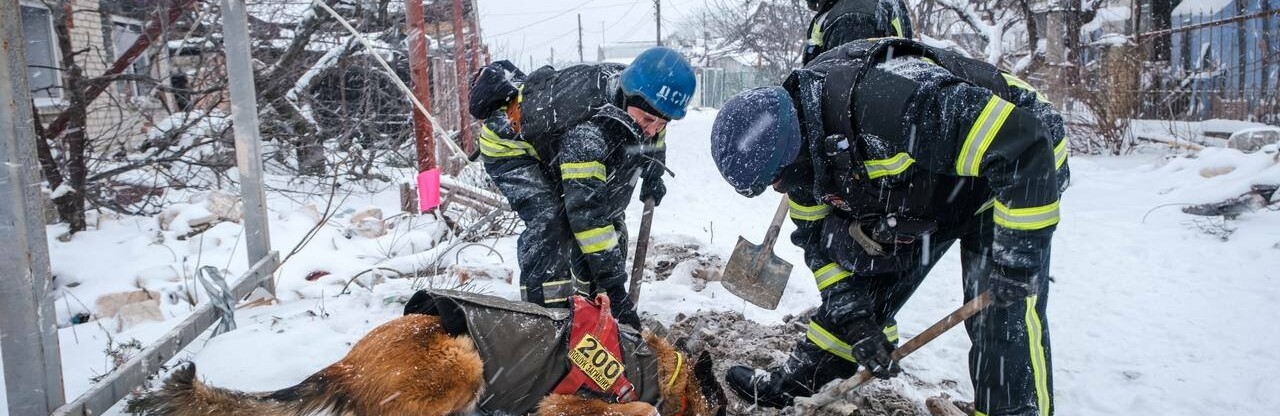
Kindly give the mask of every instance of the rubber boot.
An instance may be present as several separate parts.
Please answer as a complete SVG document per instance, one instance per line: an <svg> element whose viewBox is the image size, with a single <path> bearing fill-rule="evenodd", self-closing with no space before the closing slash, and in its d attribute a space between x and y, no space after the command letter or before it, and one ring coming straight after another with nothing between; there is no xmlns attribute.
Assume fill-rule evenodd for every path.
<svg viewBox="0 0 1280 416"><path fill-rule="evenodd" d="M795 398L811 396L832 380L850 377L855 373L856 368L855 364L824 351L807 340L799 344L784 366L766 373L757 375L757 370L744 366L731 367L726 375L726 382L735 393L742 399L764 407L780 408L792 405Z"/></svg>

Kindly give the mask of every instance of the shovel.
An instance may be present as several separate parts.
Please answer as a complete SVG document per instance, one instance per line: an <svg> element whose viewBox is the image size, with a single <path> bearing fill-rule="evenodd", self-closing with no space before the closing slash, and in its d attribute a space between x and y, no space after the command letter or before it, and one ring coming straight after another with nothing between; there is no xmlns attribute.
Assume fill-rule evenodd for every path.
<svg viewBox="0 0 1280 416"><path fill-rule="evenodd" d="M629 294L630 300L633 305L638 305L640 282L643 276L645 261L651 229L653 212L655 204L653 199L645 199L641 225L639 231L633 263L632 272L630 276Z"/></svg>
<svg viewBox="0 0 1280 416"><path fill-rule="evenodd" d="M908 341L900 347L895 348L891 356L892 360L898 361L925 345L958 324L972 317L986 308L993 303L993 296L990 291L986 291L974 298L915 337ZM873 377L869 369L863 368L853 377L842 381L836 386L821 393L806 399L798 399L796 405L803 414L811 413L836 401L847 392L852 391L870 381Z"/></svg>
<svg viewBox="0 0 1280 416"><path fill-rule="evenodd" d="M774 255L773 248L779 234L782 222L788 212L788 199L784 196L780 203L762 244L757 246L740 236L722 274L722 284L733 294L757 306L771 310L776 308L788 281L792 268L791 264Z"/></svg>

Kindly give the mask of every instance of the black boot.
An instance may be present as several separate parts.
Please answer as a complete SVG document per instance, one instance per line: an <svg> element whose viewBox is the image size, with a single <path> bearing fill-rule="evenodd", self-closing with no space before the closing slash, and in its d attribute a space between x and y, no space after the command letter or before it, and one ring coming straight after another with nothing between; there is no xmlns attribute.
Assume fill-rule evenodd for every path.
<svg viewBox="0 0 1280 416"><path fill-rule="evenodd" d="M757 376L755 369L743 366L731 367L726 375L726 382L735 393L742 399L765 407L780 408L792 405L796 396L804 397L811 396L832 380L850 377L855 373L856 365L820 349L806 340L798 344L796 349L783 367Z"/></svg>

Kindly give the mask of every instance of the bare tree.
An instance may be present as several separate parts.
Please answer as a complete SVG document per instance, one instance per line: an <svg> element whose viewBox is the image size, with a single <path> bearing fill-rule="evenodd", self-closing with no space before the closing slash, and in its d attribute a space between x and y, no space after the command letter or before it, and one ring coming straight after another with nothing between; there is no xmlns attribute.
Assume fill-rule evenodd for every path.
<svg viewBox="0 0 1280 416"><path fill-rule="evenodd" d="M705 11L697 15L694 26L705 28L719 44L715 47L718 53L732 53L756 58L755 64L769 74L780 78L800 64L806 39L808 24L813 14L802 0L747 0L739 3L728 0L715 0L707 3Z"/></svg>

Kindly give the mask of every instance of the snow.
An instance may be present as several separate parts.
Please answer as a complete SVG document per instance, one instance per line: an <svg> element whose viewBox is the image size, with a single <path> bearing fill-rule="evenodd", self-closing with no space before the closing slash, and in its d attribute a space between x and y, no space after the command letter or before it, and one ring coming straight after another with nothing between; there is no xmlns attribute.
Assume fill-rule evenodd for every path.
<svg viewBox="0 0 1280 416"><path fill-rule="evenodd" d="M1235 120L1213 119L1198 122L1134 119L1131 123L1130 130L1135 137L1145 140L1163 142L1189 142L1201 145L1220 147L1226 146L1226 139L1235 132L1247 129L1268 128L1268 125L1252 122Z"/></svg>
<svg viewBox="0 0 1280 416"><path fill-rule="evenodd" d="M1176 16L1192 14L1214 14L1232 4L1235 0L1182 0L1173 10L1172 15Z"/></svg>
<svg viewBox="0 0 1280 416"><path fill-rule="evenodd" d="M1237 195L1254 183L1280 183L1280 169L1271 153L1244 154L1230 149L1206 149L1191 157L1168 158L1164 155L1071 158L1073 185L1064 196L1051 273L1053 277L1047 320L1052 332L1058 414L1161 416L1212 414L1265 415L1280 405L1280 336L1272 329L1280 312L1280 211L1247 213L1227 225L1236 231L1224 242L1197 229L1198 218L1181 213L1174 204L1203 203ZM344 236L347 220L356 209L372 206L397 213L396 189L353 194L341 200L334 216L277 275L281 304L237 310L239 329L213 339L201 338L176 358L196 361L202 378L212 385L248 390L273 390L289 386L339 358L369 329L401 314L400 300L422 285L453 285L447 280L391 279L370 289L352 287L349 294L337 295L343 284L361 270L384 265L406 272L440 257L461 264L516 269L514 236L481 241L495 250L431 251L430 244L443 230L428 217L398 217L387 236L374 239ZM53 239L64 231L57 225L49 229L52 262L60 283L81 282L59 301L59 321L65 325L71 311L91 310L95 296L194 273L197 265L212 264L238 276L246 267L240 225L226 222L184 242L175 239L177 231L160 231L153 218L100 216L90 219L96 227L65 243ZM739 235L759 243L779 200L775 192L748 200L722 181L710 158L709 137L715 111L691 111L687 119L671 122L667 136L668 164L677 175L666 179L669 194L654 211L653 236L656 243L692 243L726 259ZM819 304L818 291L799 250L782 237L774 250L796 268L777 310L764 310L735 297L714 281L698 292L687 268L678 267L668 280L644 283L640 297L640 312L669 324L679 315L710 311L737 311L758 322L774 324ZM60 329L68 396L80 395L108 366L103 351L109 339L153 341L192 308L182 302L162 306L168 321L142 325L117 334L92 322ZM968 338L957 328L902 362L907 375L889 383L918 401L944 391L962 399L972 396L967 369ZM904 338L910 338L961 304L959 249L952 249L897 317ZM272 246L286 254L317 222L317 201L269 193ZM519 288L506 281L472 280L471 289L515 299ZM628 229L638 230L641 206L634 203L627 210ZM1230 166L1231 172L1207 178L1201 172ZM317 269L332 273L311 282L303 278ZM288 189L288 178L273 178L278 188Z"/></svg>
<svg viewBox="0 0 1280 416"><path fill-rule="evenodd" d="M1081 29L1081 33L1088 33L1104 29L1109 24L1125 22L1129 20L1131 13L1130 7L1124 6L1117 6L1115 7L1107 7L1099 8L1093 20L1083 25Z"/></svg>

